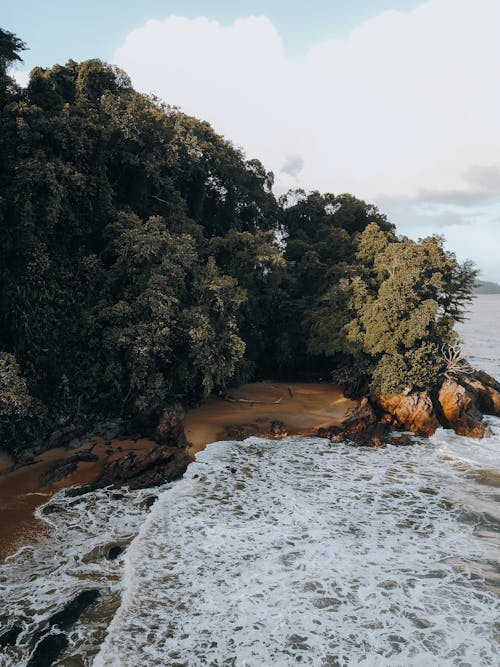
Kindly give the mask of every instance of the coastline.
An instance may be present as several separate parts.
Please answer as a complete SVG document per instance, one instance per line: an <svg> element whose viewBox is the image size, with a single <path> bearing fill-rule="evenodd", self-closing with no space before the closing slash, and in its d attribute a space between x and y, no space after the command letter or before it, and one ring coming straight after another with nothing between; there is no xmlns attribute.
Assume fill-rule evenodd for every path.
<svg viewBox="0 0 500 667"><path fill-rule="evenodd" d="M187 452L191 460L210 443L225 439L238 440L253 435L268 437L315 434L319 428L339 423L348 411L359 403L346 398L337 386L324 383L289 383L268 381L243 385L231 391L227 400L213 396L185 413L184 428L189 445ZM123 437L107 440L100 436L87 439L77 448L60 448L48 450L37 456L33 462L18 467L3 453L0 462L0 563L24 545L34 541L38 535L51 530L47 524L35 516L36 509L63 488L90 484L99 478L106 466L133 456L146 456L158 445L154 440L147 438L132 439ZM59 474L47 484L42 481L57 465L69 463L67 474ZM85 458L94 460L74 460L83 454L91 454Z"/></svg>

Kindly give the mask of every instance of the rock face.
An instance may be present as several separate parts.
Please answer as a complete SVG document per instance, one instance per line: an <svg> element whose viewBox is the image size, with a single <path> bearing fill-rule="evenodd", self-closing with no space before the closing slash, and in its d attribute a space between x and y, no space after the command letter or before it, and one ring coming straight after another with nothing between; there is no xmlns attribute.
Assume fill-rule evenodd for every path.
<svg viewBox="0 0 500 667"><path fill-rule="evenodd" d="M500 384L492 377L483 371L475 371L470 375L464 375L459 378L459 383L467 389L473 396L479 410L484 414L488 414L500 416Z"/></svg>
<svg viewBox="0 0 500 667"><path fill-rule="evenodd" d="M178 479L183 475L191 460L184 449L168 447L157 445L147 451L130 453L121 458L105 463L100 474L97 479L87 486L79 487L69 491L68 495L77 495L108 486L120 487L125 484L132 489L147 488Z"/></svg>
<svg viewBox="0 0 500 667"><path fill-rule="evenodd" d="M372 398L374 402L383 412L382 421L387 421L395 428L403 429L427 437L433 434L440 424L429 392L424 391L398 395L383 395Z"/></svg>
<svg viewBox="0 0 500 667"><path fill-rule="evenodd" d="M382 447L390 430L389 423L382 423L378 421L373 407L366 397L361 400L359 405L348 412L340 424L325 427L318 429L317 434L320 437L324 437L329 439L333 442L340 442L346 440L361 446Z"/></svg>
<svg viewBox="0 0 500 667"><path fill-rule="evenodd" d="M159 444L169 447L185 448L189 444L186 438L184 428L184 420L185 412L181 405L177 403L166 408L163 413L156 428L155 439Z"/></svg>
<svg viewBox="0 0 500 667"><path fill-rule="evenodd" d="M474 393L454 380L446 379L441 386L438 393L438 399L441 410L444 423L443 425L453 429L457 434L477 439L488 436L490 434L488 426L483 420L482 415L477 406Z"/></svg>

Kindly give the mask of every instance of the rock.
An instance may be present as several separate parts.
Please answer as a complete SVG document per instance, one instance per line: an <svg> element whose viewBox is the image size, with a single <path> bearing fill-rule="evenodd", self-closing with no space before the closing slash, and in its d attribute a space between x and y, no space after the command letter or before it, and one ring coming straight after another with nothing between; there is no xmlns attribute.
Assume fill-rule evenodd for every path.
<svg viewBox="0 0 500 667"><path fill-rule="evenodd" d="M97 456L88 450L85 450L61 461L59 461L41 476L41 482L44 486L49 485L62 479L73 473L77 469L79 462L94 462L98 460Z"/></svg>
<svg viewBox="0 0 500 667"><path fill-rule="evenodd" d="M105 463L97 479L89 485L67 490L67 496L82 495L90 491L109 486L119 487L126 484L131 489L147 488L180 478L184 473L191 460L185 450L177 448L170 448L157 445L148 450L135 453L131 452L122 458Z"/></svg>
<svg viewBox="0 0 500 667"><path fill-rule="evenodd" d="M51 504L47 505L41 510L42 514L46 515L57 514L64 512L64 507L58 504L54 503L55 504Z"/></svg>
<svg viewBox="0 0 500 667"><path fill-rule="evenodd" d="M106 559L109 560L116 560L117 557L123 553L124 549L124 548L119 545L113 545L108 551L106 555Z"/></svg>
<svg viewBox="0 0 500 667"><path fill-rule="evenodd" d="M475 396L468 389L452 379L446 379L439 390L438 395L438 399L442 413L444 425L454 430L457 434L477 439L490 435L488 426L484 421L475 401Z"/></svg>
<svg viewBox="0 0 500 667"><path fill-rule="evenodd" d="M235 424L227 425L224 429L224 439L231 440L241 441L258 434L260 430L258 425L254 423L255 424Z"/></svg>
<svg viewBox="0 0 500 667"><path fill-rule="evenodd" d="M17 640L17 638L22 631L22 627L18 624L14 624L14 625L0 635L0 647L14 646Z"/></svg>
<svg viewBox="0 0 500 667"><path fill-rule="evenodd" d="M90 589L79 593L75 598L65 605L61 611L57 612L50 617L48 621L49 627L57 626L61 630L68 630L92 604L97 600L100 595L99 591L95 589Z"/></svg>
<svg viewBox="0 0 500 667"><path fill-rule="evenodd" d="M407 430L419 435L428 437L433 434L440 425L429 392L424 391L422 392L411 392L407 394L387 395L382 395L371 398L376 404L385 414L381 420L391 423L393 427Z"/></svg>
<svg viewBox="0 0 500 667"><path fill-rule="evenodd" d="M159 496L153 495L149 496L143 501L142 506L147 509L151 508L157 500Z"/></svg>
<svg viewBox="0 0 500 667"><path fill-rule="evenodd" d="M475 371L470 375L462 375L456 380L473 395L478 408L483 414L488 414L500 416L500 384L493 378L483 371Z"/></svg>
<svg viewBox="0 0 500 667"><path fill-rule="evenodd" d="M69 640L64 631L69 630L78 620L85 611L96 601L100 594L98 590L93 589L81 592L60 611L52 615L48 620L45 630L38 632L34 639L36 646L27 664L27 667L50 667L60 656L69 644Z"/></svg>
<svg viewBox="0 0 500 667"><path fill-rule="evenodd" d="M288 431L285 426L284 422L277 420L271 421L269 432L266 437L273 439L282 439L288 435Z"/></svg>
<svg viewBox="0 0 500 667"><path fill-rule="evenodd" d="M159 444L170 447L174 447L185 448L189 446L184 429L184 418L185 414L181 405L177 403L172 406L167 407L164 411L157 426L155 434L155 439Z"/></svg>
<svg viewBox="0 0 500 667"><path fill-rule="evenodd" d="M45 636L37 645L28 662L26 667L50 667L60 656L68 646L69 640L65 633L60 633L54 634L52 633Z"/></svg>
<svg viewBox="0 0 500 667"><path fill-rule="evenodd" d="M338 424L318 429L317 434L320 437L325 437L329 439L333 442L340 442L347 440L355 444L363 446L380 447L384 447L384 442L390 430L389 424L378 422L374 409L366 396L361 401L359 405L348 412L342 421Z"/></svg>
<svg viewBox="0 0 500 667"><path fill-rule="evenodd" d="M81 438L85 433L85 426L80 426L71 425L60 428L51 433L45 444L45 448L49 449L61 447L67 447L71 441L72 441L76 438Z"/></svg>

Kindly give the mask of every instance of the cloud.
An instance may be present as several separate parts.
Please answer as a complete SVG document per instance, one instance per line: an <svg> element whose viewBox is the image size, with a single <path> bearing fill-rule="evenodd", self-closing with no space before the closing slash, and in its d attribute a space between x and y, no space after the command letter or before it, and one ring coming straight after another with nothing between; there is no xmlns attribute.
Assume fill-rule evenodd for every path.
<svg viewBox="0 0 500 667"><path fill-rule="evenodd" d="M9 73L12 78L17 82L20 87L26 87L29 81L29 77L30 71L12 70Z"/></svg>
<svg viewBox="0 0 500 667"><path fill-rule="evenodd" d="M297 177L303 169L304 165L304 160L301 155L295 154L291 154L286 157L284 164L281 167L280 171L293 177Z"/></svg>
<svg viewBox="0 0 500 667"><path fill-rule="evenodd" d="M247 17L226 26L203 17L194 19L172 16L163 21L149 21L128 35L112 60L129 72L136 88L155 93L189 113L210 121L215 129L245 149L249 157L258 157L278 175L278 189L288 186L300 174L300 186L336 192L349 191L364 198L387 197L417 197L424 193L471 193L496 173L500 151L500 89L497 85L500 62L500 40L496 37L500 20L500 3L496 0L430 0L409 13L387 11L355 28L345 40L330 40L312 45L304 59L298 62L287 59L279 33L267 17ZM305 163L300 172L289 172L289 158L299 154Z"/></svg>
<svg viewBox="0 0 500 667"><path fill-rule="evenodd" d="M406 233L417 237L444 229L459 256L471 256L488 269L490 278L500 280L496 251L490 240L500 241L499 211L500 207L500 88L497 83L500 70L500 2L493 0L428 0L410 12L387 11L359 25L345 38L314 43L302 60L289 60L276 27L265 16L251 16L227 25L201 17L193 20L173 15L162 21L149 21L129 34L112 59L130 74L136 89L156 94L190 114L209 121L213 127L275 173L277 195L296 187L337 193L348 192L378 205Z"/></svg>

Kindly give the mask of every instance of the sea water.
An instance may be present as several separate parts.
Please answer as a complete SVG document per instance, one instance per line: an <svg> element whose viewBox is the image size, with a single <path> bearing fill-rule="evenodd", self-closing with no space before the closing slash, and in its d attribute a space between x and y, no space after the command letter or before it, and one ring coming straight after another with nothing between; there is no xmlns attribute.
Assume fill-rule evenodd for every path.
<svg viewBox="0 0 500 667"><path fill-rule="evenodd" d="M492 437L477 442L441 429L429 440L414 438L414 445L377 450L338 445L319 438L291 437L277 442L251 438L243 442L223 442L210 445L189 468L183 480L152 491L102 491L71 499L63 491L49 501L59 509L45 517L55 526L53 534L24 549L0 568L0 625L7 626L17 620L23 627L16 646L0 653L0 665L26 665L37 627L81 590L98 588L102 596L71 631L69 649L57 664L68 666L122 667L224 665L257 667L298 665L491 666L500 665L500 419L490 418ZM500 297L487 295L476 298L471 319L460 328L472 364L500 377ZM112 543L127 547L121 559L109 562L104 556ZM150 509L148 500L153 493L160 496Z"/></svg>

